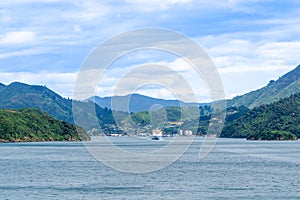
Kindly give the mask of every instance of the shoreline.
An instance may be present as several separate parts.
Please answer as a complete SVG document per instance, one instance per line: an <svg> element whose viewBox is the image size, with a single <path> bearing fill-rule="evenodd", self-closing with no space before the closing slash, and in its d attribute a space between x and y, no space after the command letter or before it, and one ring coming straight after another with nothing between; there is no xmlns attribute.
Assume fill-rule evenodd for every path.
<svg viewBox="0 0 300 200"><path fill-rule="evenodd" d="M0 144L13 144L30 143L70 143L83 142L87 142L92 140L58 140L40 141L6 141L0 140ZM295 142L300 141L300 138L299 138L296 140L250 140L246 138L227 138L221 137L223 138L218 138L218 140L225 140L229 139L234 140L243 140L251 142L288 142ZM124 138L122 137L119 137L107 136L106 137L117 138ZM90 138L95 137L105 137L105 136L93 136ZM194 137L196 138L200 138L204 139L206 137ZM138 137L131 137L133 138L140 138ZM127 138L131 136L126 136L128 137L124 137L125 138ZM142 136L141 139L143 138Z"/></svg>

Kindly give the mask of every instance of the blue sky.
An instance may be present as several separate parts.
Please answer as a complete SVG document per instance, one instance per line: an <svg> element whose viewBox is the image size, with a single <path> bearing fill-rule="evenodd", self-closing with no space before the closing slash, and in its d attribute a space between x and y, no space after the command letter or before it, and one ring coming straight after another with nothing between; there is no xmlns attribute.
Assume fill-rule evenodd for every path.
<svg viewBox="0 0 300 200"><path fill-rule="evenodd" d="M170 29L183 33L201 45L212 59L218 69L223 82L227 98L259 88L267 84L269 80L277 78L300 64L299 58L300 52L300 2L296 0L279 1L273 0L221 0L217 1L191 0L135 0L113 1L76 0L1 0L0 5L0 82L7 84L14 81L19 81L31 84L45 85L66 97L72 97L75 80L81 65L93 48L109 38L122 32L145 27L158 27ZM184 65L180 60L160 52L140 52L140 53L119 59L105 77L105 85L100 84L96 91L98 95L103 96L111 95L115 84L126 71L139 64L156 62L180 68ZM168 92L162 88L145 87L138 92L152 96L166 98L172 98ZM202 85L197 92L199 101L208 101Z"/></svg>

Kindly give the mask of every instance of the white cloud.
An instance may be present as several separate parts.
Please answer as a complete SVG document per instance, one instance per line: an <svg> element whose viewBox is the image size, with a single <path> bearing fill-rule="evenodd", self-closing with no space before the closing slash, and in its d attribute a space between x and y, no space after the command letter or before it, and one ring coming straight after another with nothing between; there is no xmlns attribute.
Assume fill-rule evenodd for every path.
<svg viewBox="0 0 300 200"><path fill-rule="evenodd" d="M14 1L10 0L2 0L0 4L0 5L2 4L6 5L17 4L21 4L28 3L26 4L33 3L49 3L56 2L60 2L63 0L12 0ZM71 1L69 0L64 0L67 1Z"/></svg>
<svg viewBox="0 0 300 200"><path fill-rule="evenodd" d="M229 0L228 3L232 10L236 12L242 12L249 13L249 14L262 12L266 9L260 4L265 3L270 3L274 1L275 0Z"/></svg>
<svg viewBox="0 0 300 200"><path fill-rule="evenodd" d="M74 32L76 33L80 33L78 34L82 33L82 30L80 26L76 24L75 26L74 24Z"/></svg>
<svg viewBox="0 0 300 200"><path fill-rule="evenodd" d="M221 73L229 73L262 72L266 72L280 70L287 70L291 69L300 63L297 55L300 55L300 41L295 40L293 41L284 41L286 42L264 40L252 41L245 39L239 39L232 36L224 35L218 36L210 36L197 39L204 47L208 54L212 59Z"/></svg>
<svg viewBox="0 0 300 200"><path fill-rule="evenodd" d="M135 92L143 95L150 96L155 98L166 99L175 99L175 100L179 98L169 90L166 88L160 87L162 88L149 88L151 89L145 88L141 88Z"/></svg>
<svg viewBox="0 0 300 200"><path fill-rule="evenodd" d="M170 92L166 92L169 90L177 93L183 101L189 102L202 101L209 99L209 95L207 87L205 85L203 80L189 63L180 58L174 60L169 62L165 61L157 62L148 62L126 66L122 68L112 68L107 70L98 85L95 93L100 96L124 95L134 93L138 90L139 93L150 96L163 98L174 99L174 95L170 95ZM144 87L150 84L154 87ZM166 87L164 89L160 86ZM153 86L154 83L157 86Z"/></svg>
<svg viewBox="0 0 300 200"><path fill-rule="evenodd" d="M222 74L229 73L239 73L256 72L258 73L263 72L271 72L279 70L284 70L288 69L289 70L293 68L295 66L284 66L280 65L276 66L271 66L270 62L267 66L253 66L246 64L240 67L235 66L231 67L220 68L218 71ZM267 61L266 63L262 63L262 65L268 63Z"/></svg>
<svg viewBox="0 0 300 200"><path fill-rule="evenodd" d="M78 8L75 10L68 10L62 15L66 18L76 19L77 20L83 22L97 22L104 21L108 15L112 13L112 7L104 3L104 2L92 0L87 0L83 1L76 1L72 4Z"/></svg>
<svg viewBox="0 0 300 200"><path fill-rule="evenodd" d="M6 44L4 45L15 44L19 44L30 43L34 42L36 38L36 34L34 32L28 31L17 31L19 32L13 31L15 32L9 32L1 36L0 40L0 44Z"/></svg>
<svg viewBox="0 0 300 200"><path fill-rule="evenodd" d="M126 0L126 2L132 5L138 9L140 10L147 11L152 11L169 9L172 6L178 4L186 4L191 2L194 0L151 0L153 1L145 0Z"/></svg>
<svg viewBox="0 0 300 200"><path fill-rule="evenodd" d="M4 59L13 58L17 57L24 56L38 55L49 52L54 50L56 48L52 48L36 47L32 47L34 48L18 50L2 53L0 53L0 59Z"/></svg>
<svg viewBox="0 0 300 200"><path fill-rule="evenodd" d="M36 52L30 49L25 49L27 50L21 50L12 52L2 53L0 55L0 59L6 59L12 57L16 57L20 56L31 55L36 54Z"/></svg>
<svg viewBox="0 0 300 200"><path fill-rule="evenodd" d="M8 22L12 19L11 18L8 13L6 9L0 9L0 22Z"/></svg>
<svg viewBox="0 0 300 200"><path fill-rule="evenodd" d="M252 40L252 36L249 40L246 36L241 33L235 34L226 34L215 36L208 36L196 39L205 49L217 67L223 82L227 98L231 98L237 94L243 94L262 87L266 85L270 80L279 78L281 76L294 68L300 63L299 57L300 53L300 40L295 39L291 41L278 41L265 38L256 38L256 40ZM262 35L265 33L260 33L258 34Z"/></svg>
<svg viewBox="0 0 300 200"><path fill-rule="evenodd" d="M52 54L42 56L44 61L39 58L38 63L43 63L45 68L50 68L54 65L60 65L62 69L68 65L78 66L81 61L75 59L78 65L71 63L65 58L74 53L76 55L83 54L84 49L91 49L95 45L100 43L106 38L118 33L134 28L149 26L155 26L173 28L186 34L201 38L197 39L204 47L215 63L223 79L229 98L234 94L240 94L259 87L268 82L270 78L278 76L290 70L299 63L300 48L299 26L299 16L297 7L290 7L291 11L287 12L279 12L281 6L274 3L275 13L259 5L270 0L245 0L198 1L188 0L128 0L124 1L70 0L2 0L0 6L4 5L0 13L0 22L4 24L0 33L0 43L4 48L0 51L1 66L10 65L8 58L13 59L11 63L16 63L17 57L32 55L48 52L51 47L57 48L57 52L61 52L61 57L54 61ZM103 85L97 90L101 96L110 95L117 80L133 68L129 59L124 66L108 71ZM170 61L166 61L154 63L168 66L175 69L196 86L197 79L184 60L177 59ZM169 96L164 91L144 89L143 92L156 93L164 97ZM194 86L199 96L207 92ZM34 73L43 80L39 72L33 72L29 75L35 78ZM144 58L144 64L149 64L152 59ZM20 49L18 45L28 45L28 49ZM70 51L65 50L72 45L76 46ZM33 13L31 3L37 8ZM257 13L254 15L243 15L243 13ZM61 83L60 90L64 90L65 85ZM160 78L164 78L163 74L156 74ZM22 79L21 75L16 75L16 79ZM202 34L216 34L203 37ZM15 76L10 76L9 80L13 80ZM65 81L54 79L60 83ZM51 3L50 7L44 3ZM257 74L262 74L258 79ZM64 76L56 76L60 79ZM56 84L54 88L60 88ZM248 86L245 80L249 81ZM143 60L142 55L139 60Z"/></svg>

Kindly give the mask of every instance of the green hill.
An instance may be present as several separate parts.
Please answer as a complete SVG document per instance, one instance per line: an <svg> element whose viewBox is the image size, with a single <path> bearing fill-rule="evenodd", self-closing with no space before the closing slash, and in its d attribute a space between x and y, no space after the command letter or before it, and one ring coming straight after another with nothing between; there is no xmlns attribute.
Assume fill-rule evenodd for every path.
<svg viewBox="0 0 300 200"><path fill-rule="evenodd" d="M227 116L225 126L222 132L221 137L225 137L246 138L252 135L262 135L267 131L271 132L274 131L285 131L300 137L300 92L289 97L288 97L267 105L263 105L254 108L250 110L246 111L245 110L241 113L240 109Z"/></svg>
<svg viewBox="0 0 300 200"><path fill-rule="evenodd" d="M50 90L46 87L42 86L29 85L22 83L14 82L4 88L4 89L0 90L0 108L16 109L23 108L39 108L55 118L72 123L73 119L72 118L72 104L71 100L66 99L61 97L61 96Z"/></svg>
<svg viewBox="0 0 300 200"><path fill-rule="evenodd" d="M289 72L278 79L278 80L274 81L270 81L268 85L262 88L248 93L244 95L238 96L232 99L227 101L228 108L229 107L235 106L237 107L242 105L247 107L252 108L265 104L268 104L276 101L282 98L287 97L288 97L293 94L300 92L300 65L298 65L295 69Z"/></svg>
<svg viewBox="0 0 300 200"><path fill-rule="evenodd" d="M44 111L54 118L73 124L74 122L72 108L72 104L72 100L66 99L44 86L28 85L23 83L15 82L7 86L0 84L0 108L7 109L34 108L38 108ZM87 102L73 101L77 105L76 108L80 110L81 113L84 113L84 120L80 120L80 125L87 130L98 126L95 123L99 122L99 124L113 124L115 123L113 119L111 110L102 108L95 104L91 102ZM95 109L97 114L97 118L91 113L91 108Z"/></svg>
<svg viewBox="0 0 300 200"><path fill-rule="evenodd" d="M0 110L0 142L18 142L41 141L68 141L89 140L89 137L84 129L70 124L64 121L58 120L53 118L44 112L39 109L19 109L17 110Z"/></svg>
<svg viewBox="0 0 300 200"><path fill-rule="evenodd" d="M251 134L246 138L249 140L298 140L298 137L294 134L290 132L286 131L281 131L275 130L271 131L270 130L262 132Z"/></svg>
<svg viewBox="0 0 300 200"><path fill-rule="evenodd" d="M97 128L99 123L102 127L109 132L113 132L117 129L112 110L107 108L102 108L96 104L90 101L86 102L74 101L62 97L44 86L29 85L22 83L15 82L7 85L0 84L0 108L5 109L38 108L44 111L54 118L74 124L72 104L76 104L76 109L77 113L81 113L80 119L76 119L80 126L88 130L93 128ZM260 89L232 99L227 101L229 113L235 112L235 114L227 116L231 124L231 118L236 118L241 117L246 110L245 107L252 108L256 107L253 112L262 105L277 101L282 98L287 97L293 94L300 92L300 65L296 68L275 81L271 81L267 86ZM165 107L165 111L158 113L154 113L156 121L160 124L161 120L174 121L185 121L183 128L192 130L201 134L205 134L207 129L208 121L210 114L209 105L202 105L200 108L200 127L197 128L198 118L197 120L198 109L181 108L174 106ZM149 125L151 117L149 111L130 114L134 122L143 126ZM138 107L144 103L146 97L141 97L141 95L133 95L133 106ZM114 112L117 121L128 123L128 114L121 112ZM228 137L247 137L240 133L236 136L226 133ZM230 111L234 106L237 110L235 111ZM151 98L151 102L153 103L155 99ZM244 106L242 111L240 106ZM93 115L95 110L96 116Z"/></svg>

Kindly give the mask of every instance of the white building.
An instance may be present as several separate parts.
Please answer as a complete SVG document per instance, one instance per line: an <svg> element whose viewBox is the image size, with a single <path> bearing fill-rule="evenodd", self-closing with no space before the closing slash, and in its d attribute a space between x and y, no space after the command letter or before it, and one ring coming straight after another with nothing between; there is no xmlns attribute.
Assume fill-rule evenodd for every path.
<svg viewBox="0 0 300 200"><path fill-rule="evenodd" d="M192 136L192 131L190 130L184 130L184 136Z"/></svg>
<svg viewBox="0 0 300 200"><path fill-rule="evenodd" d="M179 135L182 136L183 136L183 130L179 130Z"/></svg>
<svg viewBox="0 0 300 200"><path fill-rule="evenodd" d="M152 129L152 136L162 137L162 132L163 134L162 130L158 129L154 129L153 131Z"/></svg>

